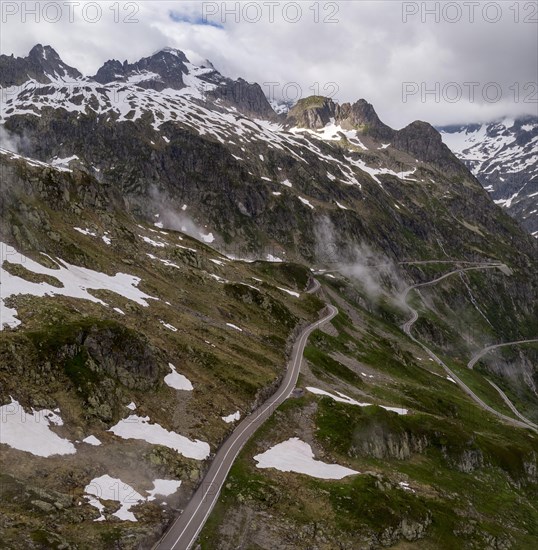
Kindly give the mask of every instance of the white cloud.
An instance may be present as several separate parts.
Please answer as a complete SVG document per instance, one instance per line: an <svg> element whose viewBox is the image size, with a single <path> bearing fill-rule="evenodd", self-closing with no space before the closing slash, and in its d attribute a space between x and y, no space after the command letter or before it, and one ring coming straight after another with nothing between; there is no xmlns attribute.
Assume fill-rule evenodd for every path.
<svg viewBox="0 0 538 550"><path fill-rule="evenodd" d="M4 22L0 42L1 52L24 56L36 42L52 45L66 62L77 67L85 74L93 74L104 61L111 58L132 62L167 45L180 48L189 56L209 59L226 75L263 83L276 82L280 91L289 83L299 83L304 97L318 90L328 96L338 86L338 101L353 101L362 97L373 103L382 119L394 127L400 127L417 118L439 124L486 120L505 115L536 114L532 87L522 88L537 81L538 41L535 24L527 21L533 15L521 4L518 24L514 21L516 14L508 2L497 2L501 9L501 20L495 23L489 22L483 14L484 1L476 9L474 22L470 23L466 8L459 23L435 22L434 15L427 15L425 24L421 20L421 14L409 15L407 22L403 22L402 9L413 10L424 3L386 0L354 2L299 2L303 17L295 23L285 21L281 7L291 2L282 2L275 9L273 23L266 2L259 2L261 18L257 23L247 22L243 16L254 19L257 10L253 3L219 2L130 2L139 8L133 16L139 23L122 22L130 15L127 2L120 3L120 12L112 10L113 2L100 2L103 17L94 24L84 21L85 1L73 8L73 23L69 23L66 13L59 23L36 22L30 13L22 23L21 12L12 16L6 15L6 5L35 3L2 2ZM429 89L440 83L440 102L430 95L424 103L418 92L402 103L402 82L412 82ZM491 81L499 84L506 96L498 102L483 101L482 93ZM464 93L462 100L452 103L442 100L456 88L442 90L450 82L458 83ZM224 4L231 10L237 3L242 11L250 3L249 12L241 12L237 23L232 12L223 20ZM463 83L478 82L476 102L470 102ZM200 24L204 6L218 10L207 25ZM428 8L450 4L457 3L425 2ZM513 86L519 82L520 98L515 99ZM293 97L297 88L293 84L287 88L288 95ZM316 4L319 10L320 23L314 22ZM486 14L490 21L496 14L490 9ZM338 23L323 23L331 15ZM454 12L447 11L445 15L454 18ZM287 18L295 16L292 8Z"/></svg>

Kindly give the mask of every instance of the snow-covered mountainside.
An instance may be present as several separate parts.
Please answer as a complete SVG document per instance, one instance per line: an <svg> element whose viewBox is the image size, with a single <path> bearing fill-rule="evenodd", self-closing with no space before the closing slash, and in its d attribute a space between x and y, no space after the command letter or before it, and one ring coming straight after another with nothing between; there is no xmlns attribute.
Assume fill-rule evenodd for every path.
<svg viewBox="0 0 538 550"><path fill-rule="evenodd" d="M402 196L420 193L450 195L452 190L442 180L447 177L469 178L468 172L442 142L438 133L428 124L416 121L398 132L381 123L372 105L362 99L353 104L339 105L327 98L313 97L299 101L286 115L276 115L258 85L223 77L209 63L194 67L181 51L166 49L135 63L108 61L90 78L63 63L53 48L37 45L26 58L0 56L2 95L0 117L9 138L23 155L56 165L69 163L100 179L121 187L124 196L139 213L149 218L155 214L155 191L167 205L179 211L187 204L188 214L202 226L209 226L219 244L232 241L255 250L261 242L296 256L312 255L316 244L311 229L317 216L346 209L359 220L378 214L387 220L374 231L396 231L397 219L408 218L408 225L416 224L416 201L409 200L404 206ZM333 223L345 232L345 218L335 216ZM408 239L406 254L411 254L415 239ZM200 180L206 197L202 208L200 200ZM393 197L381 203L376 197L381 193ZM436 237L430 243L438 248Z"/></svg>
<svg viewBox="0 0 538 550"><path fill-rule="evenodd" d="M93 77L85 77L77 70L67 66L50 46L36 45L26 58L0 55L0 83L3 93L3 107L2 118L16 114L39 113L42 108L52 106L72 112L84 112L88 108L96 113L113 113L117 120L137 120L144 110L153 110L162 121L173 119L172 111L176 110L182 98L210 99L229 102L245 111L268 116L275 115L259 85L249 83L241 79L234 81L224 77L208 62L200 66L192 65L182 51L166 48L133 64L111 60L106 62ZM164 92L162 97L154 92Z"/></svg>
<svg viewBox="0 0 538 550"><path fill-rule="evenodd" d="M494 199L495 203L506 209L508 213L516 219L534 236L538 238L538 116L518 119L506 119L488 124L444 127L439 128L444 142L470 169Z"/></svg>

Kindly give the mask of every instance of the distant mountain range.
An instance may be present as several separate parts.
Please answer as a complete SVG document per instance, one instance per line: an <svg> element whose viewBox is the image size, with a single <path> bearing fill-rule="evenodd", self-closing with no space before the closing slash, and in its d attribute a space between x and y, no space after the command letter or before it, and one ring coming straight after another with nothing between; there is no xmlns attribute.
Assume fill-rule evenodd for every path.
<svg viewBox="0 0 538 550"><path fill-rule="evenodd" d="M83 76L77 69L67 66L51 46L36 45L25 58L0 55L0 81L6 100L1 104L0 117L6 131L17 138L21 154L57 165L74 165L100 180L116 186L132 209L149 218L155 214L155 200L148 200L157 191L169 207L180 211L186 205L199 226L211 228L218 243L231 242L258 251L261 242L296 257L311 257L316 247L313 227L318 217L328 215L348 242L350 222L338 214L346 208L361 231L380 243L392 242L393 253L413 255L417 241L398 228L402 224L430 237L419 243L439 250L439 212L429 220L423 211L418 217L416 195L448 197L461 195L460 182L472 178L466 168L448 149L432 126L419 120L396 132L381 121L370 103L363 99L340 105L325 97L313 96L301 100L285 113L276 114L258 84L222 76L209 61L198 66L191 63L182 51L166 48L134 63L109 60L92 76ZM488 207L492 206L473 181L473 190Z"/></svg>
<svg viewBox="0 0 538 550"><path fill-rule="evenodd" d="M495 202L521 223L533 236L538 237L538 116L528 116L517 120L509 119L482 125L447 126L438 128L444 141L450 148L469 168L490 194Z"/></svg>

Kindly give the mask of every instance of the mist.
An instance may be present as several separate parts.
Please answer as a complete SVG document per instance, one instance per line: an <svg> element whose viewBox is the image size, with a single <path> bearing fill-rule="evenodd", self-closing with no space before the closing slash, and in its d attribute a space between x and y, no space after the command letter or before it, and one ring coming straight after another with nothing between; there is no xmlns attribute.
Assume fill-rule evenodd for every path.
<svg viewBox="0 0 538 550"><path fill-rule="evenodd" d="M320 219L315 228L316 246L316 260L322 265L360 283L367 296L371 301L376 302L383 297L398 305L403 306L399 297L402 289L406 286L399 273L398 266L382 252L376 250L370 245L364 242L354 243L340 239L337 235L334 225L328 217L324 216Z"/></svg>
<svg viewBox="0 0 538 550"><path fill-rule="evenodd" d="M10 151L14 153L24 155L24 152L28 143L27 137L22 136L22 137L7 130L4 125L0 125L0 148Z"/></svg>
<svg viewBox="0 0 538 550"><path fill-rule="evenodd" d="M199 240L207 233L205 229L197 225L185 211L178 211L170 206L173 201L154 186L150 190L150 196L151 202L149 206L150 210L158 214L157 220L162 223L164 229L168 229L184 233L193 237Z"/></svg>

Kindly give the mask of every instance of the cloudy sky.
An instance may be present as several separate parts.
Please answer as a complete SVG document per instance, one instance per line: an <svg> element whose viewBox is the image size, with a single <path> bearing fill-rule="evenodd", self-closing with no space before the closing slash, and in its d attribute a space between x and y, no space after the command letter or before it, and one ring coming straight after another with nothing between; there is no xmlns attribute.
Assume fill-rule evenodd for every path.
<svg viewBox="0 0 538 550"><path fill-rule="evenodd" d="M538 113L538 11L536 1L462 2L435 2L383 0L272 2L138 1L114 2L13 2L2 0L0 53L22 56L36 43L52 45L67 63L91 76L105 60L113 58L133 62L166 46L181 48L194 60L209 59L225 75L259 82L266 91L289 100L315 94L328 95L341 102L364 98L373 103L380 117L393 127L401 127L416 119L426 120L436 125L487 121L502 117Z"/></svg>

